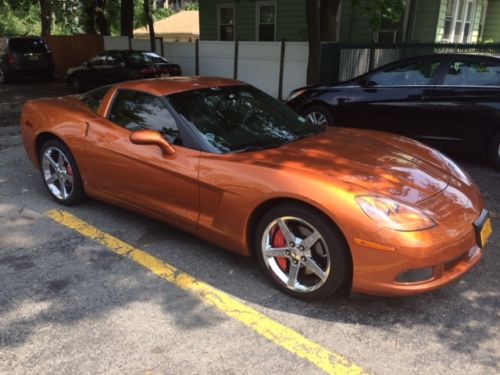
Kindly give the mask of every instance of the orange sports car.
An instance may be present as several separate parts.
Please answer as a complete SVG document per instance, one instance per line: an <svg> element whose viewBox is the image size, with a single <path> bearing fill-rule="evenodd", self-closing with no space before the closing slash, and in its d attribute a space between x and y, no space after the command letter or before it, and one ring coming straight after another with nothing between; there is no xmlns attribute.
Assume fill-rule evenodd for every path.
<svg viewBox="0 0 500 375"><path fill-rule="evenodd" d="M309 299L324 298L339 289L374 295L408 295L430 291L455 281L479 262L482 250L491 232L491 222L479 191L460 167L441 153L410 139L380 132L337 128L325 128L311 124L283 104L248 84L229 79L176 77L128 82L100 88L81 95L29 101L22 110L21 127L25 147L30 159L40 171L47 189L54 199L64 205L78 204L88 196L139 212L178 227L230 250L247 256L255 255L263 269L280 289L298 298Z"/></svg>

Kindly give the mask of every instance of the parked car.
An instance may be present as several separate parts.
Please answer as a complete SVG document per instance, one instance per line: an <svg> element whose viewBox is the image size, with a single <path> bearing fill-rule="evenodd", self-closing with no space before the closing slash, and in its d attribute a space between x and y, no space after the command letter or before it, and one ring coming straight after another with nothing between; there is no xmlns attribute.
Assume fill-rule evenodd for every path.
<svg viewBox="0 0 500 375"><path fill-rule="evenodd" d="M53 78L55 67L53 61L52 53L48 45L41 38L35 37L17 37L15 38L0 38L0 83L6 83L13 82L23 77L29 76L48 80Z"/></svg>
<svg viewBox="0 0 500 375"><path fill-rule="evenodd" d="M21 119L21 131L28 156L40 171L48 191L57 202L66 205L79 203L89 196L152 216L235 252L248 256L255 254L264 271L279 288L295 297L307 299L322 298L346 285L356 292L383 295L400 295L420 293L438 288L456 280L478 263L491 230L491 222L478 189L455 163L442 154L414 140L381 132L312 126L288 107L252 86L234 80L197 77L131 81L99 88L81 95L29 101L24 107Z"/></svg>
<svg viewBox="0 0 500 375"><path fill-rule="evenodd" d="M170 63L164 58L152 52L129 50L110 50L97 55L82 64L83 65L68 70L66 76L66 80L74 92L81 92L87 89L123 81L128 80L158 77L163 76L177 76L181 75L181 69L179 65Z"/></svg>
<svg viewBox="0 0 500 375"><path fill-rule="evenodd" d="M306 87L293 91L288 100L288 105L306 117L313 124L324 124L380 130L408 136L448 151L470 152L486 156L500 169L500 58L491 56L458 54L443 54L420 57L399 61L374 70L354 79L331 86Z"/></svg>

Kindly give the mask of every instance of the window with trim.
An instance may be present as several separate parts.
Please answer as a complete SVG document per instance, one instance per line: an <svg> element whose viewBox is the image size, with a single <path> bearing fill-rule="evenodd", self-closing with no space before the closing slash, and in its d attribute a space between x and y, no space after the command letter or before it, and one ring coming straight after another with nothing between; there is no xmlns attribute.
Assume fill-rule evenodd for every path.
<svg viewBox="0 0 500 375"><path fill-rule="evenodd" d="M456 61L450 65L444 79L443 85L460 86L500 86L500 64L485 62L466 62Z"/></svg>
<svg viewBox="0 0 500 375"><path fill-rule="evenodd" d="M256 3L256 32L258 41L275 41L276 21L276 1L263 1Z"/></svg>
<svg viewBox="0 0 500 375"><path fill-rule="evenodd" d="M102 102L104 97L108 91L110 87L111 86L104 86L93 90L81 95L80 98L81 101L90 108L93 112L97 113Z"/></svg>
<svg viewBox="0 0 500 375"><path fill-rule="evenodd" d="M414 62L402 65L390 67L376 72L369 77L369 85L374 86L414 86L429 85L432 79L438 70L440 63L436 61L422 61L418 62Z"/></svg>
<svg viewBox="0 0 500 375"><path fill-rule="evenodd" d="M218 35L218 39L222 41L230 41L234 40L235 36L234 21L234 4L219 4L217 7L217 13Z"/></svg>
<svg viewBox="0 0 500 375"><path fill-rule="evenodd" d="M446 9L443 39L445 41L456 43L470 43L474 24L474 17L476 9L477 0L448 0Z"/></svg>
<svg viewBox="0 0 500 375"><path fill-rule="evenodd" d="M119 90L114 100L113 105L108 116L109 120L116 124L132 131L147 129L159 131L171 144L182 144L179 130L175 120L167 108L164 102L158 97L144 92L129 90Z"/></svg>

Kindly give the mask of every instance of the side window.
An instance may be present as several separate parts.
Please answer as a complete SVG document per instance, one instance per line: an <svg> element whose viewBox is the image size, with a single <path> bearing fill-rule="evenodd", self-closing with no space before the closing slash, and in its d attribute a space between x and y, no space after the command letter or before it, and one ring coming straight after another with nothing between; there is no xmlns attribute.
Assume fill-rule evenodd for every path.
<svg viewBox="0 0 500 375"><path fill-rule="evenodd" d="M88 60L88 62L91 66L96 67L102 66L105 64L106 56L105 54L101 55L98 55L93 57Z"/></svg>
<svg viewBox="0 0 500 375"><path fill-rule="evenodd" d="M500 86L500 64L498 64L487 62L464 62L456 61L450 65L444 79L443 84L446 85L458 86L462 85L469 86Z"/></svg>
<svg viewBox="0 0 500 375"><path fill-rule="evenodd" d="M122 63L123 63L123 58L122 60L121 54L117 53L112 53L108 55L107 56L106 65L109 66L116 66Z"/></svg>
<svg viewBox="0 0 500 375"><path fill-rule="evenodd" d="M416 62L409 64L392 67L376 72L370 76L370 85L377 86L406 86L429 85L432 79L438 70L440 63L435 61L424 61L420 62Z"/></svg>
<svg viewBox="0 0 500 375"><path fill-rule="evenodd" d="M88 92L80 96L80 100L86 105L94 112L96 113L97 112L104 97L108 91L109 90L109 86L104 86Z"/></svg>
<svg viewBox="0 0 500 375"><path fill-rule="evenodd" d="M119 90L115 99L109 115L109 120L129 130L134 131L145 129L149 129L158 131L171 143L180 145L182 143L179 131L175 120L170 113L161 99L157 97L143 92L128 90Z"/></svg>

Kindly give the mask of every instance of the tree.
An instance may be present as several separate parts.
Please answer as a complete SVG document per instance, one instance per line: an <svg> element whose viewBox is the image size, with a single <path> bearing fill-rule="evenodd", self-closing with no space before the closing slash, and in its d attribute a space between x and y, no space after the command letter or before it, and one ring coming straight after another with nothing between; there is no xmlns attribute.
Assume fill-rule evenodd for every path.
<svg viewBox="0 0 500 375"><path fill-rule="evenodd" d="M337 27L336 21L340 0L305 0L309 48L309 53L307 75L307 84L316 84L319 80L319 74L321 47L321 41L337 41L336 31Z"/></svg>
<svg viewBox="0 0 500 375"><path fill-rule="evenodd" d="M319 0L305 0L305 9L307 25L308 34L309 52L307 74L307 84L315 84L318 82L319 78L320 50L321 46L320 24L319 11Z"/></svg>
<svg viewBox="0 0 500 375"><path fill-rule="evenodd" d="M134 0L121 0L120 19L121 20L120 25L120 32L122 36L133 37L134 19Z"/></svg>
<svg viewBox="0 0 500 375"><path fill-rule="evenodd" d="M364 13L368 16L370 27L373 33L373 39L376 40L376 36L382 25L384 22L393 23L398 22L402 16L405 9L406 0L373 0L367 1L353 0L353 5L358 6L363 2L364 8Z"/></svg>
<svg viewBox="0 0 500 375"><path fill-rule="evenodd" d="M151 47L151 51L155 52L156 50L155 36L154 25L154 20L152 11L153 5L153 0L144 0L144 16L145 16L149 31Z"/></svg>

